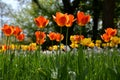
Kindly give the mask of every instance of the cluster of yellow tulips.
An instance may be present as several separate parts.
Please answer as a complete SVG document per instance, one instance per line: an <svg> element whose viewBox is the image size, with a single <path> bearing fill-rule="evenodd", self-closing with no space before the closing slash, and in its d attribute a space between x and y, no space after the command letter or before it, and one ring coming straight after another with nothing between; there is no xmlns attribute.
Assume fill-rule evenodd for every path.
<svg viewBox="0 0 120 80"><path fill-rule="evenodd" d="M84 36L82 35L74 35L70 37L71 42L72 42L70 46L73 48L77 48L80 43L81 45L86 46L92 48L96 46L97 47L103 47L101 48L108 47L117 47L120 43L120 37L116 36L117 34L117 30L116 29L108 28L106 30L105 28L105 32L102 36L101 34L101 39L103 40L96 40L94 44L93 40L90 38L84 38Z"/></svg>
<svg viewBox="0 0 120 80"><path fill-rule="evenodd" d="M5 45L1 45L0 50L2 52L8 50L16 50L29 51L34 51L38 49L38 47L36 43L31 43L28 45L23 45L11 44L9 46Z"/></svg>

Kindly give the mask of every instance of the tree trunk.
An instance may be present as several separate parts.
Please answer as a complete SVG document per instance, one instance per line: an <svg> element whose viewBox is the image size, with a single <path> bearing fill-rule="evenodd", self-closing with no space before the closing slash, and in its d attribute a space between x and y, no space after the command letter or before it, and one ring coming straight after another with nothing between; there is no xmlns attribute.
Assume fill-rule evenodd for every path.
<svg viewBox="0 0 120 80"><path fill-rule="evenodd" d="M92 39L95 41L97 39L98 35L98 31L97 28L98 30L98 25L100 13L100 1L98 0L93 0L93 35Z"/></svg>
<svg viewBox="0 0 120 80"><path fill-rule="evenodd" d="M78 6L80 2L80 0L73 0L72 4L70 1L71 0L62 0L63 6L63 11L66 13L70 14L74 14L76 10L76 9ZM74 24L69 28L68 32L69 32L68 37L67 41L68 39L68 44L72 43L70 41L70 35L73 35L73 30ZM66 36L66 28L63 28L63 33L65 38L64 39L62 42L65 44L66 44L66 38L65 40Z"/></svg>
<svg viewBox="0 0 120 80"><path fill-rule="evenodd" d="M103 3L103 30L109 27L115 28L114 27L114 14L115 4L115 0L104 0Z"/></svg>

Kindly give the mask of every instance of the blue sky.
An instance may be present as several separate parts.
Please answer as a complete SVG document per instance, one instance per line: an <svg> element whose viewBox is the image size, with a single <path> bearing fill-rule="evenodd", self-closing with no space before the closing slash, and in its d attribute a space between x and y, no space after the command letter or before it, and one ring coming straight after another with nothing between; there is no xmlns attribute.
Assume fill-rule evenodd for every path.
<svg viewBox="0 0 120 80"><path fill-rule="evenodd" d="M0 0L12 6L13 9L17 9L18 5L17 7L18 3L16 0ZM72 2L73 0L70 1Z"/></svg>
<svg viewBox="0 0 120 80"><path fill-rule="evenodd" d="M1 0L4 2L12 6L13 9L17 9L16 8L18 4L19 3L15 0Z"/></svg>
<svg viewBox="0 0 120 80"><path fill-rule="evenodd" d="M13 9L17 9L18 5L17 7L18 3L16 0L0 0L1 1L7 3L7 4L12 6ZM0 39L1 37L1 30L0 32ZM2 24L0 24L0 27L2 27ZM0 17L0 19L1 19L1 18Z"/></svg>

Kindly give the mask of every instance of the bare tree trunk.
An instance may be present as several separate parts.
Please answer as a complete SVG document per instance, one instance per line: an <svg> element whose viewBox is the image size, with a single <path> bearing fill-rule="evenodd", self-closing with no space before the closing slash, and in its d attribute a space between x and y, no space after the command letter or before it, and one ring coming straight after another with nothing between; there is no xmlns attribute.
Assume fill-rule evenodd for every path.
<svg viewBox="0 0 120 80"><path fill-rule="evenodd" d="M73 0L72 4L70 1L71 0L62 0L63 6L63 11L66 13L70 14L74 14L76 10L76 8L78 8L80 1L81 0ZM71 43L69 38L71 37L69 36L73 34L73 30L74 24L70 27L68 33L69 31L68 38L68 44L70 44ZM63 31L64 36L66 37L66 28L64 28ZM64 40L62 41L65 45L66 44L65 37Z"/></svg>
<svg viewBox="0 0 120 80"><path fill-rule="evenodd" d="M97 28L98 30L98 25L100 13L101 12L100 5L100 1L98 0L93 0L93 35L92 39L95 41L97 39L98 35L98 31Z"/></svg>
<svg viewBox="0 0 120 80"><path fill-rule="evenodd" d="M115 0L104 0L103 3L103 30L107 28L107 27L111 27L114 28L114 14L115 4Z"/></svg>

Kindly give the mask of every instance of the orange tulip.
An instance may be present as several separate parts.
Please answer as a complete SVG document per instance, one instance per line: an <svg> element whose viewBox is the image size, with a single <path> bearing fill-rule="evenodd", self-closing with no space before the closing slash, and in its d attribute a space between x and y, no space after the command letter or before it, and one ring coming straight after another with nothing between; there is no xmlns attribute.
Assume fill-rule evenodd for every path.
<svg viewBox="0 0 120 80"><path fill-rule="evenodd" d="M2 51L6 51L8 48L8 46L6 45L2 45Z"/></svg>
<svg viewBox="0 0 120 80"><path fill-rule="evenodd" d="M77 14L77 22L79 26L85 26L90 20L90 15L85 15L84 12L82 12L78 11Z"/></svg>
<svg viewBox="0 0 120 80"><path fill-rule="evenodd" d="M54 32L50 32L48 35L49 39L51 40L55 40L56 38L56 33Z"/></svg>
<svg viewBox="0 0 120 80"><path fill-rule="evenodd" d="M14 32L13 33L15 36L19 35L22 31L22 29L21 28L17 26L18 27L14 27Z"/></svg>
<svg viewBox="0 0 120 80"><path fill-rule="evenodd" d="M70 37L71 42L78 43L80 43L81 40L85 38L84 37L83 35L74 35Z"/></svg>
<svg viewBox="0 0 120 80"><path fill-rule="evenodd" d="M36 30L35 35L37 39L42 39L46 38L46 36L45 32L37 31Z"/></svg>
<svg viewBox="0 0 120 80"><path fill-rule="evenodd" d="M37 23L35 24L40 28L44 28L46 25L47 27L47 25L49 22L49 20L42 16L40 16L36 18L33 20Z"/></svg>
<svg viewBox="0 0 120 80"><path fill-rule="evenodd" d="M80 36L78 35L74 35L74 41L77 43L81 42L80 41Z"/></svg>
<svg viewBox="0 0 120 80"><path fill-rule="evenodd" d="M36 39L36 43L39 44L43 44L45 42L46 34L44 32L36 31L35 33Z"/></svg>
<svg viewBox="0 0 120 80"><path fill-rule="evenodd" d="M14 28L13 27L6 24L5 24L2 29L3 33L7 36L11 36L13 33L14 32Z"/></svg>
<svg viewBox="0 0 120 80"><path fill-rule="evenodd" d="M115 36L117 34L117 30L116 29L108 28L105 30L106 34L107 34L111 36Z"/></svg>
<svg viewBox="0 0 120 80"><path fill-rule="evenodd" d="M25 37L26 36L22 33L16 36L16 37L19 41L23 41Z"/></svg>
<svg viewBox="0 0 120 80"><path fill-rule="evenodd" d="M84 38L84 36L82 35L80 35L80 40L83 40Z"/></svg>
<svg viewBox="0 0 120 80"><path fill-rule="evenodd" d="M102 35L101 34L101 38L106 42L109 42L111 37L111 36L105 33Z"/></svg>
<svg viewBox="0 0 120 80"><path fill-rule="evenodd" d="M56 41L59 42L63 40L64 38L64 36L62 34L58 33L56 33Z"/></svg>
<svg viewBox="0 0 120 80"><path fill-rule="evenodd" d="M69 19L67 23L66 22L66 27L71 27L73 23L75 20L73 15L69 14L68 17Z"/></svg>
<svg viewBox="0 0 120 80"><path fill-rule="evenodd" d="M53 19L54 19L58 26L62 27L66 25L68 22L69 18L67 14L64 14L60 12L57 12L55 17L53 14Z"/></svg>
<svg viewBox="0 0 120 80"><path fill-rule="evenodd" d="M36 43L41 45L47 40L43 39L38 39L40 40L36 40Z"/></svg>
<svg viewBox="0 0 120 80"><path fill-rule="evenodd" d="M82 35L75 35L74 39L78 41L82 40L83 38L84 40L84 36Z"/></svg>

